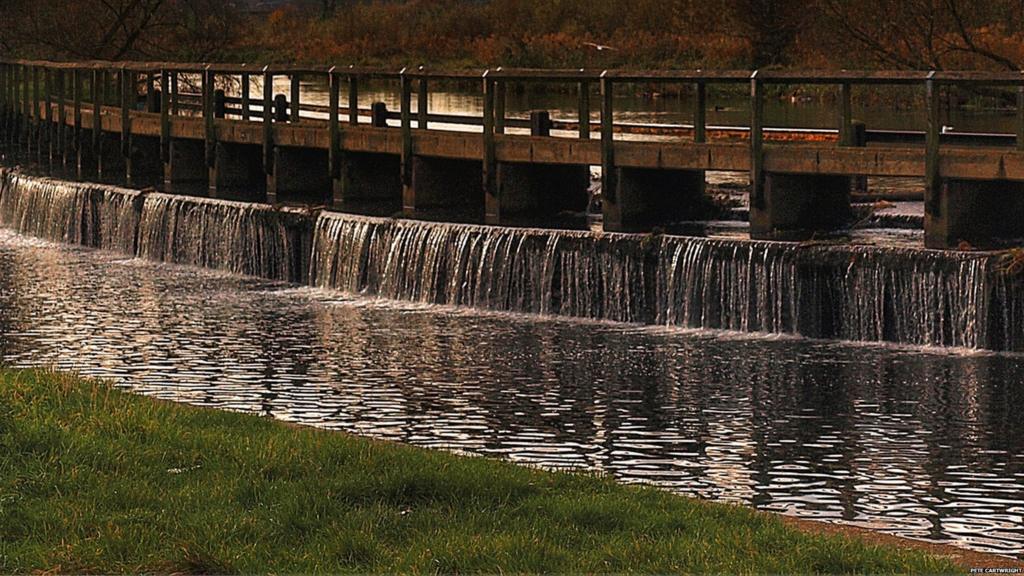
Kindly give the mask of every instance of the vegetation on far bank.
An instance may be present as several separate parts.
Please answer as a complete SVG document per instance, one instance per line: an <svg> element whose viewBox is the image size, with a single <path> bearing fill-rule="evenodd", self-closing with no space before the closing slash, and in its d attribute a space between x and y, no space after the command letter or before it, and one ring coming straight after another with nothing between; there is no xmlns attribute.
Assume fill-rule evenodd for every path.
<svg viewBox="0 0 1024 576"><path fill-rule="evenodd" d="M810 535L785 526L778 518L747 509L692 500L649 488L619 485L607 478L540 471L486 459L466 457L288 425L259 417L166 403L114 390L106 384L48 372L0 370L0 573L52 572L75 573L394 572L500 572L931 573L955 570L948 562L916 552L877 546L847 537Z"/></svg>
<svg viewBox="0 0 1024 576"><path fill-rule="evenodd" d="M812 68L966 69L1020 70L1024 65L1024 5L1018 0L663 0L403 0L80 0L6 0L0 26L0 54L42 58L128 60L253 61L488 67L497 66L671 68L753 68L773 66Z"/></svg>

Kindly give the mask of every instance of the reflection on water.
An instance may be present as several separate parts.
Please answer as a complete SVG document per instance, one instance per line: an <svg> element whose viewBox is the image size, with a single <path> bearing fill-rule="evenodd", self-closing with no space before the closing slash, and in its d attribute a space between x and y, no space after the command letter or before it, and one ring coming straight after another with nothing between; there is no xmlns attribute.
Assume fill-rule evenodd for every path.
<svg viewBox="0 0 1024 576"><path fill-rule="evenodd" d="M0 231L0 360L17 365L51 365L116 379L121 385L158 397L241 411L421 445L496 456L556 468L589 468L611 473L621 480L651 482L675 491L816 518L838 519L894 533L1024 557L1024 422L1018 410L1024 400L1024 356L1003 354L947 355L919 349L857 346L789 338L775 339L481 313L365 300L255 279L141 261L79 248L60 247Z"/></svg>

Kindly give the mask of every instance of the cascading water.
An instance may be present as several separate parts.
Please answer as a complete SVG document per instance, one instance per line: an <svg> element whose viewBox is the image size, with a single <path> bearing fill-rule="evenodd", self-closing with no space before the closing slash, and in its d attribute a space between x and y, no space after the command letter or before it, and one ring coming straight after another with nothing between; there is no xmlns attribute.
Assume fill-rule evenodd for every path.
<svg viewBox="0 0 1024 576"><path fill-rule="evenodd" d="M781 243L668 236L605 234L402 221L323 213L315 226L311 283L317 286L404 300L619 321L750 332L785 333L860 341L888 341L911 344L1020 350L1024 345L1024 281L1000 271L1000 258L994 255L838 245L801 246Z"/></svg>
<svg viewBox="0 0 1024 576"><path fill-rule="evenodd" d="M104 186L58 182L0 170L0 222L21 232L50 239L116 250L146 258L220 269L392 299L500 310L685 327L804 335L813 337L1004 350L1024 350L1024 277L1007 272L1008 255L833 245L807 245L671 236L610 234L395 220L321 212L314 223L306 212L275 209L266 205L128 191Z"/></svg>
<svg viewBox="0 0 1024 576"><path fill-rule="evenodd" d="M321 213L315 228L311 282L316 286L375 295L387 298L430 303L635 322L643 321L648 299L644 258L636 243L620 242L614 236L597 237L590 233L421 222L361 217L335 213Z"/></svg>
<svg viewBox="0 0 1024 576"><path fill-rule="evenodd" d="M0 223L21 233L54 241L88 246L134 254L138 219L138 204L143 196L139 192L101 185L63 182L63 181L31 177L3 169L0 173Z"/></svg>
<svg viewBox="0 0 1024 576"><path fill-rule="evenodd" d="M305 281L310 243L308 216L298 212L278 211L268 205L149 193L142 204L137 255L144 258L230 271L236 273L286 281Z"/></svg>
<svg viewBox="0 0 1024 576"><path fill-rule="evenodd" d="M280 280L304 283L307 277L311 236L311 217L303 211L276 210L268 205L140 192L108 186L38 178L0 168L0 223L22 233L55 241L96 247L163 261L193 265Z"/></svg>
<svg viewBox="0 0 1024 576"><path fill-rule="evenodd" d="M658 248L657 323L752 332L791 333L815 337L862 341L886 341L915 344L983 348L997 340L1017 347L1020 327L997 336L997 327L1012 325L1012 310L1008 307L1024 295L1017 280L998 271L998 259L990 255L841 245L795 246L779 243L666 237Z"/></svg>

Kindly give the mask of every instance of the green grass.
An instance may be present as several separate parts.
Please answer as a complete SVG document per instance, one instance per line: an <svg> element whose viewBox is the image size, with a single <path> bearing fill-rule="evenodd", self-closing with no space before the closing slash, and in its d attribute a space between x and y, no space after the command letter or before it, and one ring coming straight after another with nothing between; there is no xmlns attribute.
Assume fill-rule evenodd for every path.
<svg viewBox="0 0 1024 576"><path fill-rule="evenodd" d="M106 384L48 372L0 370L0 572L253 572L698 572L735 573L838 572L890 573L955 571L953 565L915 552L872 546L855 539L813 536L786 527L777 518L742 508L696 501L649 488L631 487L590 475L549 473L482 458L473 458L286 425L258 417L176 405L115 391Z"/></svg>

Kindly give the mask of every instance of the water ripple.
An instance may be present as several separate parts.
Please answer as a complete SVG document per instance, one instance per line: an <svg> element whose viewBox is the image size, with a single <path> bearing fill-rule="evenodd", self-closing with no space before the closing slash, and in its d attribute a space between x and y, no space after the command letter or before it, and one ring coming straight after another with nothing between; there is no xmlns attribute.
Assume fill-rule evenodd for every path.
<svg viewBox="0 0 1024 576"><path fill-rule="evenodd" d="M548 468L600 470L627 482L649 483L689 495L748 504L783 513L844 522L901 535L1024 557L1024 422L1017 409L1024 399L1024 361L1019 354L932 354L909 348L839 344L793 338L729 337L701 332L487 313L366 299L268 281L129 259L111 253L56 246L0 230L0 361L21 366L53 366L112 379L122 386L160 398L275 417L283 420L459 452L488 455Z"/></svg>

